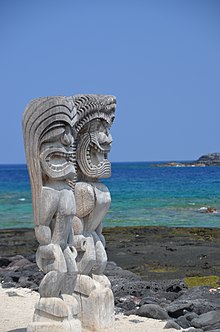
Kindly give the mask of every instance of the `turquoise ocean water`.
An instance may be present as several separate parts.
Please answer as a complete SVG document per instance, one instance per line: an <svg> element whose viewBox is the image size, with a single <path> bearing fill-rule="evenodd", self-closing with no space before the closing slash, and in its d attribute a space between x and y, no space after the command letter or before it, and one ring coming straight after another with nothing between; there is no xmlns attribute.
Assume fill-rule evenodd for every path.
<svg viewBox="0 0 220 332"><path fill-rule="evenodd" d="M111 208L104 221L104 226L112 227L117 226L152 225L194 227L220 227L220 213L202 213L199 209L210 206L220 211L220 167L152 167L152 163L147 162L133 163L112 163L112 177L103 181L105 182L111 192L112 200ZM25 165L0 165L0 228L10 228L33 227L33 222L30 185L27 169Z"/></svg>

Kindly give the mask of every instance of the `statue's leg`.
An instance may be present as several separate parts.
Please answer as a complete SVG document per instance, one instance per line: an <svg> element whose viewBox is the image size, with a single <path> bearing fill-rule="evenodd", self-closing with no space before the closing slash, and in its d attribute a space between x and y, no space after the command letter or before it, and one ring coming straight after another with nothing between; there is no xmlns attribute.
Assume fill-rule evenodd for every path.
<svg viewBox="0 0 220 332"><path fill-rule="evenodd" d="M35 308L33 323L28 326L27 332L59 332L63 331L70 332L81 332L81 323L78 318L79 310L79 305L77 301L72 295L75 287L77 275L77 270L75 258L68 246L68 241L71 228L71 221L73 217L74 208L73 203L72 192L64 189L60 194L58 207L55 215L50 225L51 229L51 243L46 246L40 246L38 250L37 257L38 264L45 273L47 273L43 279L39 289L41 297Z"/></svg>
<svg viewBox="0 0 220 332"><path fill-rule="evenodd" d="M58 271L51 271L46 274L41 283L39 288L40 296L40 300L36 303L33 321L27 328L27 332L59 332L63 331L70 332L81 332L81 323L78 318L79 310L79 305L77 301L71 295L71 300L67 297L61 295L61 290L66 280L67 272L63 273Z"/></svg>
<svg viewBox="0 0 220 332"><path fill-rule="evenodd" d="M52 298L57 297L57 298L61 296L61 290L60 292L64 279L65 273L61 273L57 271L51 271L45 275L40 284L39 289L40 297L43 298L43 297L47 298L52 297Z"/></svg>
<svg viewBox="0 0 220 332"><path fill-rule="evenodd" d="M114 330L114 324L115 320L114 315L114 297L112 292L110 288L110 283L106 281L107 277L103 276L99 276L93 275L91 277L84 275L79 275L77 285L75 290L80 304L80 318L83 327L89 331L96 331L100 332Z"/></svg>
<svg viewBox="0 0 220 332"><path fill-rule="evenodd" d="M73 192L70 190L63 189L60 193L60 197L58 205L55 219L53 220L51 225L52 233L52 243L57 244L59 244L62 250L64 251L68 245L68 241L71 233L72 233L72 220L76 210L75 204L75 200Z"/></svg>
<svg viewBox="0 0 220 332"><path fill-rule="evenodd" d="M68 246L64 251L64 255L67 266L67 273L65 273L64 277L64 281L62 285L61 286L61 290L62 294L67 294L72 295L74 291L76 285L77 275L77 267L75 258L77 258Z"/></svg>
<svg viewBox="0 0 220 332"><path fill-rule="evenodd" d="M96 262L92 270L92 273L98 275L103 274L107 264L107 255L104 247L103 244L96 233L94 231L92 234L94 241L96 256Z"/></svg>
<svg viewBox="0 0 220 332"><path fill-rule="evenodd" d="M82 244L78 249L77 261L77 265L79 273L84 275L88 275L90 274L92 269L96 262L96 255L93 237L91 236L85 236L87 237L83 237Z"/></svg>
<svg viewBox="0 0 220 332"><path fill-rule="evenodd" d="M96 259L93 263L93 267L89 274L91 276L79 274L78 278L76 288L75 290L79 300L81 309L80 311L80 315L83 327L88 329L90 331L98 331L100 332L114 330L114 299L113 294L110 287L110 283L107 277L103 275L107 260L107 256L103 245L98 236L92 234L92 236L85 238L92 240L93 246L93 250L95 250Z"/></svg>

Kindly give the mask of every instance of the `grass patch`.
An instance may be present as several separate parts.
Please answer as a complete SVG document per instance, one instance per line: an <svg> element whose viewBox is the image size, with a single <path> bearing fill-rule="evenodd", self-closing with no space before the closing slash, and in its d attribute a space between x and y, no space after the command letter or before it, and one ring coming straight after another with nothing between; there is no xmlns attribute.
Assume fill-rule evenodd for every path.
<svg viewBox="0 0 220 332"><path fill-rule="evenodd" d="M214 276L202 276L188 277L184 278L184 282L186 283L189 288L199 286L209 286L214 288L218 288L219 286L219 278L220 277L212 275Z"/></svg>
<svg viewBox="0 0 220 332"><path fill-rule="evenodd" d="M149 272L160 273L175 272L176 272L176 268L172 267L157 267L149 269Z"/></svg>

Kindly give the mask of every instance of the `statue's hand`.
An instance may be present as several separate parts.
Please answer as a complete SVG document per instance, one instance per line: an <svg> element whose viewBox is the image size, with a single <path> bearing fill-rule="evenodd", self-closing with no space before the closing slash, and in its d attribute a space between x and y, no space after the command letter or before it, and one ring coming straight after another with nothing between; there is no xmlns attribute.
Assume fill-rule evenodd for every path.
<svg viewBox="0 0 220 332"><path fill-rule="evenodd" d="M105 249L105 237L101 234L99 234L100 241L101 241Z"/></svg>
<svg viewBox="0 0 220 332"><path fill-rule="evenodd" d="M51 243L47 245L43 245L39 246L38 251L39 256L43 259L55 259L55 245Z"/></svg>
<svg viewBox="0 0 220 332"><path fill-rule="evenodd" d="M77 250L82 251L86 251L87 243L87 238L82 235L75 235L73 238L73 245Z"/></svg>
<svg viewBox="0 0 220 332"><path fill-rule="evenodd" d="M47 273L51 271L67 272L67 269L65 260L64 255L59 245L50 243L51 244L39 246L36 254L36 258L37 264L41 270L45 273Z"/></svg>

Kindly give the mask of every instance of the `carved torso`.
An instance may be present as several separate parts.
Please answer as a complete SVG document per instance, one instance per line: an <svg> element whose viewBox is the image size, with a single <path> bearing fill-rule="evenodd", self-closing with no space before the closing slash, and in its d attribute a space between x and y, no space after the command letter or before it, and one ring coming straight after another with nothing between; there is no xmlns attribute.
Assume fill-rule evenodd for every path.
<svg viewBox="0 0 220 332"><path fill-rule="evenodd" d="M78 217L80 217L83 223L83 234L85 235L88 233L95 231L99 227L109 208L110 207L111 199L110 193L107 187L103 184L99 182L95 182L89 183L79 182L76 186L75 191L77 211L76 213Z"/></svg>

